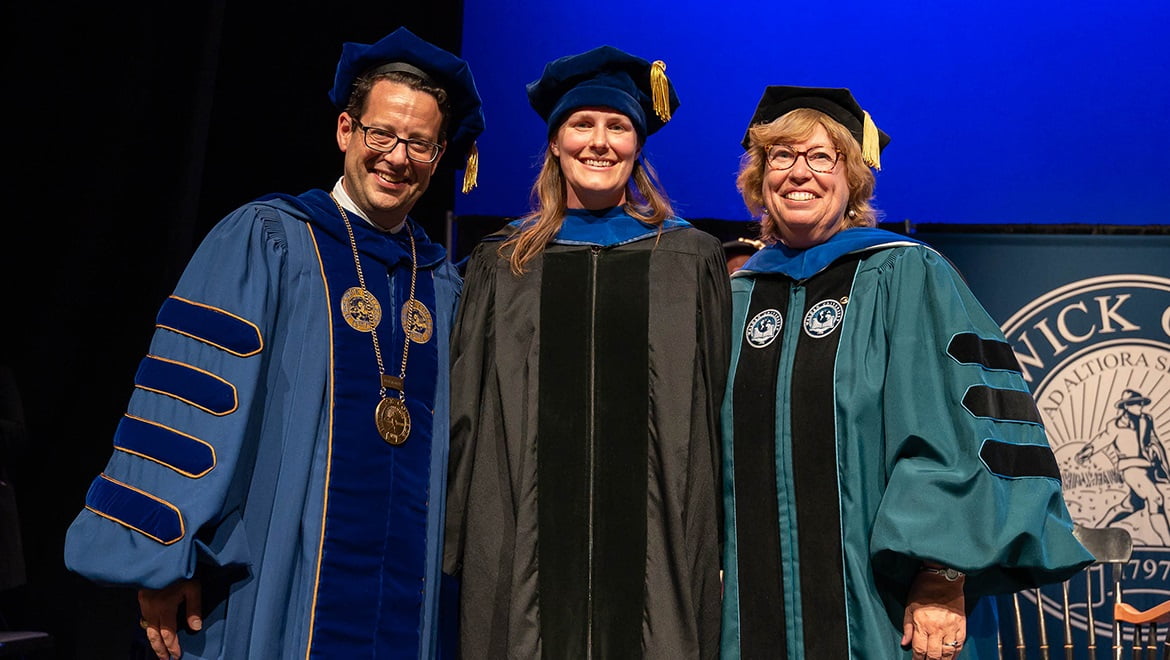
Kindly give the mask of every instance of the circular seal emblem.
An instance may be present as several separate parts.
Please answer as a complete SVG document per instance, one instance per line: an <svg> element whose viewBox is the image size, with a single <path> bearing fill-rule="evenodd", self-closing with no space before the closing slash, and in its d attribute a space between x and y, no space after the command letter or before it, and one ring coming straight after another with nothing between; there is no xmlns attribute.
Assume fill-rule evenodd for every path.
<svg viewBox="0 0 1170 660"><path fill-rule="evenodd" d="M412 342L421 344L426 343L431 337L433 333L433 324L431 314L424 304L417 300L412 299L403 304L401 311L401 322L405 332Z"/></svg>
<svg viewBox="0 0 1170 660"><path fill-rule="evenodd" d="M387 397L382 399L376 408L375 415L375 422L379 433L386 442L395 446L403 444L409 436L411 428L411 422L408 410L404 401L395 397Z"/></svg>
<svg viewBox="0 0 1170 660"><path fill-rule="evenodd" d="M1125 570L1127 598L1134 594L1132 605L1144 609L1170 597L1170 584L1164 579L1170 560L1170 386L1170 278L1138 274L1118 274L1082 279L1048 291L1023 306L1003 326L1005 336L1012 345L1026 382L1032 391L1061 474L1063 494L1072 520L1088 528L1124 528L1132 537L1133 555ZM1099 635L1112 636L1107 614L1094 624ZM1076 599L1084 580L1071 580ZM1073 624L1084 630L1088 625L1083 616Z"/></svg>
<svg viewBox="0 0 1170 660"><path fill-rule="evenodd" d="M816 303L805 316L803 323L805 333L812 338L821 338L833 332L840 324L843 319L844 311L843 305L835 300L828 299Z"/></svg>
<svg viewBox="0 0 1170 660"><path fill-rule="evenodd" d="M784 321L779 311L775 309L768 309L760 312L748 323L745 334L747 342L754 348L764 348L773 342L780 333Z"/></svg>
<svg viewBox="0 0 1170 660"><path fill-rule="evenodd" d="M369 332L377 327L381 319L381 310L379 302L369 291L360 287L351 287L344 292L340 303L342 315L348 325L361 332Z"/></svg>

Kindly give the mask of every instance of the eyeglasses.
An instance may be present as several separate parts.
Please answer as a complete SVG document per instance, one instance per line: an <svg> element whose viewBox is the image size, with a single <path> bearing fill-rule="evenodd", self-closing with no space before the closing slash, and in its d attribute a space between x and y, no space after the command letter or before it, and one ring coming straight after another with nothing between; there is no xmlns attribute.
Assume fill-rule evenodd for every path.
<svg viewBox="0 0 1170 660"><path fill-rule="evenodd" d="M406 145L406 155L410 160L420 163L432 163L437 159L443 149L441 145L421 139L403 139L394 133L387 130L363 125L357 118L351 118L357 128L364 132L364 144L372 150L384 153L390 153L397 147L400 142Z"/></svg>
<svg viewBox="0 0 1170 660"><path fill-rule="evenodd" d="M776 170L786 170L792 168L799 157L803 156L810 170L819 173L831 173L840 157L840 152L820 147L815 147L806 151L798 152L784 145L772 145L767 150L766 155L769 166Z"/></svg>

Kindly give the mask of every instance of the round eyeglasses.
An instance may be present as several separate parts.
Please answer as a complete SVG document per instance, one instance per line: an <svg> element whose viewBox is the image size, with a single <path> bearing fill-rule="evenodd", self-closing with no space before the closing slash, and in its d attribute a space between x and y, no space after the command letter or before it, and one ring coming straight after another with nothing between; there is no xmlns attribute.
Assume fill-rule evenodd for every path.
<svg viewBox="0 0 1170 660"><path fill-rule="evenodd" d="M841 152L821 147L817 147L804 151L796 151L785 145L771 145L766 152L767 162L772 169L779 170L787 170L794 166L798 158L803 156L809 169L818 173L831 173L840 157Z"/></svg>
<svg viewBox="0 0 1170 660"><path fill-rule="evenodd" d="M406 154L410 160L420 163L431 163L435 161L443 150L441 145L421 139L404 139L392 132L387 130L363 125L357 118L351 118L357 128L364 132L364 144L372 150L384 153L391 153L400 143L405 144Z"/></svg>

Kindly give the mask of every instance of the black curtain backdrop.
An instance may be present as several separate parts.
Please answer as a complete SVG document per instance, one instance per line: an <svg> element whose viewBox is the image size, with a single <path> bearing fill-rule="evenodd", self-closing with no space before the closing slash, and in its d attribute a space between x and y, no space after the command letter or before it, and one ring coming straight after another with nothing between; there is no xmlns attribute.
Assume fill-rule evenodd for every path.
<svg viewBox="0 0 1170 660"><path fill-rule="evenodd" d="M136 653L137 604L132 590L97 586L65 570L62 557L63 533L83 505L85 491L110 454L112 434L131 393L134 372L149 343L155 313L201 238L216 221L239 204L269 192L298 193L313 187L329 188L341 173L342 159L334 140L336 113L326 97L343 41L372 42L401 25L453 52L460 52L462 2L450 0L423 3L220 1L205 3L4 3L0 12L6 113L2 145L9 205L0 239L0 361L14 370L23 400L30 447L8 461L21 513L29 584L0 594L0 628L49 631L59 659L122 659ZM447 210L453 207L454 171L442 168L414 214L439 241L444 236Z"/></svg>

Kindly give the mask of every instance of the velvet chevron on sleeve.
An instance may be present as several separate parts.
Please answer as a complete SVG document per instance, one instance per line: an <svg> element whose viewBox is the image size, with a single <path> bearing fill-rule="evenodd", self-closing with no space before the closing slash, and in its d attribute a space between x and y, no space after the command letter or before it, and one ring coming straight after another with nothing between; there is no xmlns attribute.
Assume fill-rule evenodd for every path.
<svg viewBox="0 0 1170 660"><path fill-rule="evenodd" d="M432 243L412 220L399 234L381 233L360 219L352 225L368 288L386 312L378 333L387 370L396 375L405 337L397 313L411 291L411 248L407 231L415 232L419 265L414 295L434 317L433 336L410 349L404 388L412 425L407 442L395 447L382 440L374 423L380 388L377 357L370 335L345 323L340 303L347 288L358 286L353 250L340 215L324 190L315 190L298 197L271 196L241 207L213 228L188 265L173 295L163 304L148 355L143 357L125 415L114 433L112 457L89 489L84 508L68 529L64 558L69 568L97 582L158 589L182 578L198 577L204 590L204 627L199 633L180 633L184 658L431 657L437 652L441 545L448 442L448 337L462 283L440 244Z"/></svg>
<svg viewBox="0 0 1170 660"><path fill-rule="evenodd" d="M979 597L1064 580L1093 560L1072 535L1072 523L1062 495L1060 477L1033 401L1004 336L944 257L923 244L877 229L847 229L822 244L802 251L775 245L759 252L732 279L732 363L722 411L725 519L725 588L722 645L723 658L910 658L899 645L906 594L919 563L927 559L966 572L967 605L980 605ZM995 656L994 638L980 637L979 626L969 625L964 660Z"/></svg>

